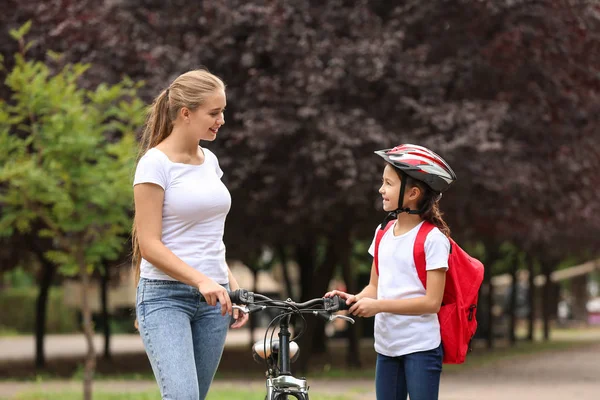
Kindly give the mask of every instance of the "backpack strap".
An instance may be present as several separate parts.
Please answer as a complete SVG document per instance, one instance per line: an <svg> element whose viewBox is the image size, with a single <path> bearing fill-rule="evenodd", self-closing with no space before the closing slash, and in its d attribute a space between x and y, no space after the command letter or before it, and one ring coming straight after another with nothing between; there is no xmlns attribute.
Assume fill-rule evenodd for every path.
<svg viewBox="0 0 600 400"><path fill-rule="evenodd" d="M374 256L374 262L377 274L378 276L379 274L378 263L378 251L381 240L385 233L392 227L396 220L393 220L388 222L388 223L384 229L379 229L377 232L375 241Z"/></svg>
<svg viewBox="0 0 600 400"><path fill-rule="evenodd" d="M427 221L424 221L419 230L416 237L413 249L413 255L417 273L422 283L424 288L426 288L427 273L426 268L426 258L425 251L424 247L427 236L435 226L431 223Z"/></svg>

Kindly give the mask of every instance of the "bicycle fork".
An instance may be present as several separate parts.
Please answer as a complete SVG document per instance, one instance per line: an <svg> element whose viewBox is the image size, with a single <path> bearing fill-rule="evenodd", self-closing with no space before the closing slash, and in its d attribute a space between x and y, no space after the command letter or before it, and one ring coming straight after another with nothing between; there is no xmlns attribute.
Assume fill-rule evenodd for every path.
<svg viewBox="0 0 600 400"><path fill-rule="evenodd" d="M308 391L308 387L306 379L293 377L291 373L289 348L290 338L289 325L290 317L286 318L282 318L280 322L279 341L279 352L278 356L279 366L279 376L267 378L266 387L267 385L267 395L266 400L288 400L290 396L300 400L309 400Z"/></svg>

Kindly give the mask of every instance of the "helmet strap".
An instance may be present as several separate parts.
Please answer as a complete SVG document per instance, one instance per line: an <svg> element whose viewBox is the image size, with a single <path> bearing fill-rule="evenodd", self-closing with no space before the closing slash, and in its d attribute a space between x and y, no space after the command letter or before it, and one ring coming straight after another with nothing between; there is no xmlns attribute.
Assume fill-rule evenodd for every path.
<svg viewBox="0 0 600 400"><path fill-rule="evenodd" d="M401 172L402 177L401 180L401 185L399 197L398 202L398 207L395 211L396 214L399 214L405 212L409 214L419 214L421 210L412 210L409 208L404 208L403 205L403 201L406 189L406 184L408 176L407 174L402 171Z"/></svg>
<svg viewBox="0 0 600 400"><path fill-rule="evenodd" d="M405 209L403 206L403 202L404 196L406 189L406 183L408 175L401 170L402 179L398 203L398 209L395 210L396 215L404 212L408 214L415 215L423 213L426 210L422 209L418 210L413 210L407 207Z"/></svg>

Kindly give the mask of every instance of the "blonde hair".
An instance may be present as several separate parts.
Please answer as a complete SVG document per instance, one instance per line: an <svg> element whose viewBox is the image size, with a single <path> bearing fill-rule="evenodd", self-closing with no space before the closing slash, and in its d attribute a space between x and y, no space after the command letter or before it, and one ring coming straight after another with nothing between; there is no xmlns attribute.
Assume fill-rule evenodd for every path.
<svg viewBox="0 0 600 400"><path fill-rule="evenodd" d="M225 90L225 85L221 79L204 69L200 69L187 72L176 78L169 87L160 93L149 108L146 122L139 145L139 150L137 161L151 148L155 147L170 135L179 110L184 107L194 111L204 103L208 95L212 94L216 90ZM132 233L132 245L133 249L132 262L134 267L135 281L136 287L140 278L141 253L134 218Z"/></svg>

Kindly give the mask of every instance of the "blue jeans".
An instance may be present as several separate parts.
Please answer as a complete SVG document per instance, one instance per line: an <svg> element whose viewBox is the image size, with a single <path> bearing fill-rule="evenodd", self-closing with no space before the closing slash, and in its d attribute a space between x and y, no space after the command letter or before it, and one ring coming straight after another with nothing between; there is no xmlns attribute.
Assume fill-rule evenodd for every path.
<svg viewBox="0 0 600 400"><path fill-rule="evenodd" d="M198 289L176 281L152 280L141 278L137 290L136 312L141 336L163 399L190 400L204 400L211 384L222 355L230 319L229 315L221 316L220 306L214 307L200 301L200 294Z"/></svg>
<svg viewBox="0 0 600 400"><path fill-rule="evenodd" d="M411 400L438 400L443 354L442 345L432 350L413 353L397 357L390 357L378 354L376 368L376 390L377 400L406 400L408 394Z"/></svg>

